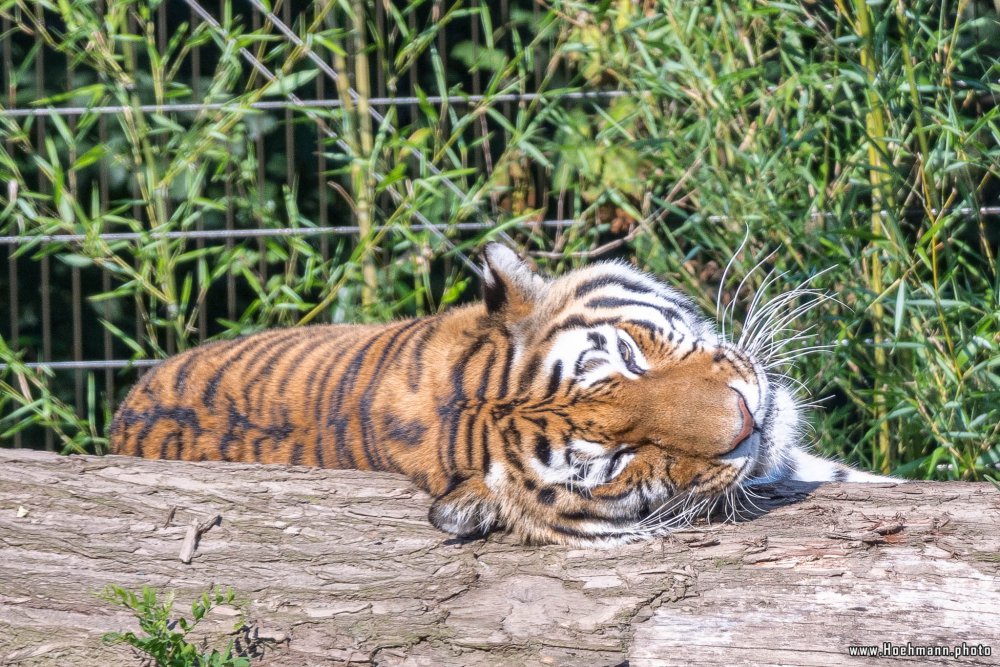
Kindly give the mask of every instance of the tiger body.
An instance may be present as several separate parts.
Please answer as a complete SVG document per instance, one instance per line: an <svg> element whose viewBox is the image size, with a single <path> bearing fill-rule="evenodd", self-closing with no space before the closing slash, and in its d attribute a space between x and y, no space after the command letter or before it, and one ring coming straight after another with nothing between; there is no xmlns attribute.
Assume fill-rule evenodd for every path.
<svg viewBox="0 0 1000 667"><path fill-rule="evenodd" d="M514 348L501 338L495 341L482 308L465 307L440 315L376 326L327 325L271 330L234 340L204 345L165 361L140 381L117 414L112 431L117 453L167 459L245 461L402 472L431 494L442 495L457 471L488 468L505 389L490 382L499 358L504 359ZM455 369L477 363L486 367L481 387ZM459 428L485 439L459 437Z"/></svg>
<svg viewBox="0 0 1000 667"><path fill-rule="evenodd" d="M885 480L809 454L800 445L801 414L791 391L766 373L759 360L721 338L688 298L645 274L619 263L597 264L549 281L540 277L504 246L490 245L485 253L485 301L428 317L377 325L329 325L267 331L239 339L203 345L166 360L142 377L121 406L110 428L113 452L143 457L275 463L401 472L435 498L429 518L440 529L467 537L503 527L525 542L612 544L663 533L691 514L752 483L780 479L871 481Z"/></svg>

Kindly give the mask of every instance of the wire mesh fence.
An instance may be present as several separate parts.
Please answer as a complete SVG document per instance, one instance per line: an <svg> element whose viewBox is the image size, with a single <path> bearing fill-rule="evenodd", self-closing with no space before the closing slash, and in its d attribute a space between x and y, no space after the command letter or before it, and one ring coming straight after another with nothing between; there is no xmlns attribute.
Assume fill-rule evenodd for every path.
<svg viewBox="0 0 1000 667"><path fill-rule="evenodd" d="M474 191L492 177L491 146L501 143L504 132L484 111L506 121L516 108L545 96L595 105L630 93L623 91L533 91L529 72L515 89L485 91L489 71L476 66L457 76L453 53L474 66L481 51L510 58L511 41L484 34L485 26L522 26L541 14L533 3L471 3L434 35L431 49L406 55L414 46L392 31L429 31L435 15L456 11L436 1L395 7L384 3L357 4L347 13L325 3L205 3L189 0L184 3L118 3L127 9L113 17L113 3L96 6L95 13L127 24L121 31L136 38L145 31L146 51L124 47L121 54L136 79L126 83L126 104L94 103L116 96L99 85L102 77L126 76L113 59L85 59L71 47L77 17L42 6L10 6L2 16L3 125L6 154L34 171L35 192L17 192L18 179L8 180L4 249L7 315L2 335L19 359L18 368L58 372L49 380L69 398L80 418L89 410L112 411L115 399L141 369L180 348L238 328L270 279L294 269L276 258L297 251L286 244L293 238L321 268L309 267L313 293L330 292L335 265L370 238L408 239L408 252L417 247L425 263L443 258L432 272L464 285L466 275L479 273L468 252L486 232L496 232L496 219L514 220L505 227L563 231L572 225L573 204L564 200L554 207L565 219L516 219L523 212ZM213 113L227 129L240 128L247 152L246 161L216 160L215 168L226 170L205 193L221 203L186 226L166 211L159 217L141 205L149 179L128 174L111 143L128 140L130 118L145 121L132 131L149 134L150 159L159 151L169 155L167 132L195 128ZM429 158L415 142L409 142L402 181L384 185L388 168L371 162L365 166L378 192L373 203L384 224L361 220L343 164L361 151L344 136L350 122L371 123L380 135L425 128L428 105L447 111L433 131L457 143L462 155ZM197 317L178 328L163 325L162 303L148 302L121 288L122 263L144 267L143 247L171 242L170 256L217 256L218 250L256 266L231 266L211 277L202 260L189 289L200 296L185 309L197 309ZM63 202L91 197L105 211L119 202L127 220L104 215L83 233L78 225L40 225L31 202L63 189ZM401 191L424 178L441 187L430 221L416 196ZM360 44L368 30L351 32L337 22L369 22L374 43ZM46 149L61 154L45 166L23 164ZM114 261L94 262L86 259L96 241ZM169 68L156 69L153 59L175 55ZM325 308L314 321L337 319L336 309ZM166 208L181 207L180 197L167 195ZM44 432L46 448L56 446L52 430ZM364 100L351 85L363 77ZM448 82L435 81L431 73L448 72ZM285 199L286 211L274 212L274 201ZM103 380L100 400L95 397L96 378ZM380 263L392 263L391 252L381 252ZM457 114L478 113L475 124ZM274 323L289 324L296 320L278 317ZM64 168L65 181L53 176ZM413 60L398 68L400 57ZM526 175L540 184L544 176Z"/></svg>
<svg viewBox="0 0 1000 667"><path fill-rule="evenodd" d="M915 266L948 236L979 249L978 267L991 266L1000 218L1000 187L989 137L996 122L996 90L989 67L919 75L952 86L918 94L957 102L922 121L909 88L895 88L898 126L885 127L886 145L872 137L869 89L883 85L839 50L859 48L837 36L858 26L838 8L807 7L779 16L761 4L738 8L641 2L460 1L368 2L213 0L34 3L0 0L0 172L5 182L0 193L0 382L11 397L0 443L71 449L70 442L100 443L109 413L139 372L165 356L208 339L309 322L372 321L429 313L475 296L477 249L489 238L515 244L554 270L625 248L711 304L719 271L749 227L757 248L787 246L789 280L842 261L876 305L934 284ZM977 14L962 25L930 26L983 59L994 58L988 46L976 51L967 39L982 39ZM899 325L902 315L878 312L856 328L873 341ZM840 389L845 403L864 403L864 391ZM957 133L940 119L950 113L969 125ZM749 272L758 259L749 252L735 267ZM867 262L885 256L886 278ZM906 26L886 8L895 36ZM983 5L977 1L957 8L963 16Z"/></svg>

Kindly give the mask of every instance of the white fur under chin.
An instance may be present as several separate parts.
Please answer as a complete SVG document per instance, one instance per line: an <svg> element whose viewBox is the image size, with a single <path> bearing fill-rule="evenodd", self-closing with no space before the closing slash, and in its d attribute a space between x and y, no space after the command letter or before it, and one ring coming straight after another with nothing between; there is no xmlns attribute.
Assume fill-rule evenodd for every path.
<svg viewBox="0 0 1000 667"><path fill-rule="evenodd" d="M791 392L783 386L772 384L769 389L772 393L769 417L762 425L764 429L763 442L758 454L758 460L745 484L762 484L790 478L794 466L794 452L802 452L799 444L802 430L798 406Z"/></svg>

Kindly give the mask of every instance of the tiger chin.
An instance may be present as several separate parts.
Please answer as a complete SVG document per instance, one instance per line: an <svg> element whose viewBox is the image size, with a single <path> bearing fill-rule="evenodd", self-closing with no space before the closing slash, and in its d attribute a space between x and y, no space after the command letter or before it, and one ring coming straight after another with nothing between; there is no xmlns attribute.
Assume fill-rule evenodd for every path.
<svg viewBox="0 0 1000 667"><path fill-rule="evenodd" d="M616 544L662 535L721 504L733 504L753 484L786 479L809 481L893 481L814 456L801 447L802 416L792 391L764 369L764 363L722 337L688 297L624 263L600 263L551 279L540 276L506 246L491 244L484 251L484 301L428 317L377 325L333 325L271 330L235 340L203 345L166 360L142 377L122 404L110 426L113 453L154 458L291 464L401 472L434 498L428 519L439 529L466 538L501 528L525 543Z"/></svg>

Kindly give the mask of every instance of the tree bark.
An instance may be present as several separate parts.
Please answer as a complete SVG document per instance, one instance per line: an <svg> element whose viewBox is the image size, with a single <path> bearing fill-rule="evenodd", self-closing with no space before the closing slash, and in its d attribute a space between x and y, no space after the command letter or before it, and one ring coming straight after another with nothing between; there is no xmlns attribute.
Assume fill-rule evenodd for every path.
<svg viewBox="0 0 1000 667"><path fill-rule="evenodd" d="M790 484L760 489L762 514L752 520L680 531L664 539L607 549L523 546L502 535L465 543L438 532L425 520L430 500L399 475L296 467L138 460L121 457L65 457L23 450L0 450L0 664L56 665L142 664L129 646L102 644L102 633L139 629L132 614L97 597L107 584L176 592L175 612L190 617L190 601L212 585L233 587L239 605L213 611L196 631L197 637L222 647L242 614L238 646L267 665L521 665L886 664L885 659L848 657L851 645L940 646L989 646L992 655L963 657L961 665L1000 663L1000 493L988 483L911 483L899 485ZM904 664L954 664L953 657L908 657ZM208 529L192 544L183 545L192 523ZM182 545L193 559L181 562Z"/></svg>

